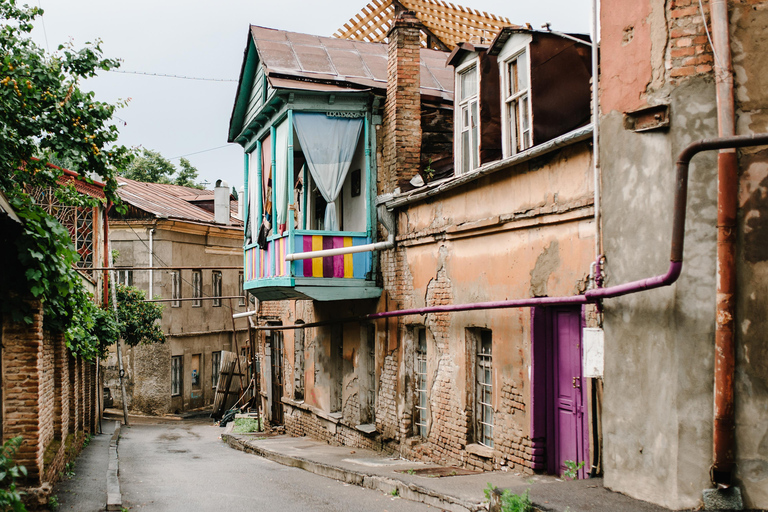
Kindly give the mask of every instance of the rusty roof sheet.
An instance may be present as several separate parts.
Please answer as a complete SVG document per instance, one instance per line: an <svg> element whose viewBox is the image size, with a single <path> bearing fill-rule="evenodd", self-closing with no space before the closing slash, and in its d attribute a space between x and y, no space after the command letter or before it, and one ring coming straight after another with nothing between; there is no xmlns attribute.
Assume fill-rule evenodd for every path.
<svg viewBox="0 0 768 512"><path fill-rule="evenodd" d="M133 180L118 176L118 194L123 201L135 207L159 218L176 219L215 225L213 213L201 207L197 206L189 201L213 201L214 192L209 190L202 190L170 184L146 183ZM230 225L235 226L242 226L243 222L236 218L237 208L237 201L230 200Z"/></svg>
<svg viewBox="0 0 768 512"><path fill-rule="evenodd" d="M306 88L293 86L289 87L285 80L300 80L310 88L308 82L324 83L323 90L365 88L385 89L387 81L387 45L383 43L370 43L304 34L256 26L251 26L251 33L261 61L272 86L279 88ZM446 52L421 48L421 94L453 101L453 70L446 67Z"/></svg>

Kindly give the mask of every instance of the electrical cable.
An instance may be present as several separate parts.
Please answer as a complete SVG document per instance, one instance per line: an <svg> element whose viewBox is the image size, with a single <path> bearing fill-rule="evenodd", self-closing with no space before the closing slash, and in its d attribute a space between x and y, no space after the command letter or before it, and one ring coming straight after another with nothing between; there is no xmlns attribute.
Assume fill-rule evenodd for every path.
<svg viewBox="0 0 768 512"><path fill-rule="evenodd" d="M127 70L110 69L106 71L114 73L128 74L149 76L167 78L172 78L199 81L226 82L238 82L238 80L230 79L207 78L201 77L193 77L178 75L161 73L157 73L137 71Z"/></svg>

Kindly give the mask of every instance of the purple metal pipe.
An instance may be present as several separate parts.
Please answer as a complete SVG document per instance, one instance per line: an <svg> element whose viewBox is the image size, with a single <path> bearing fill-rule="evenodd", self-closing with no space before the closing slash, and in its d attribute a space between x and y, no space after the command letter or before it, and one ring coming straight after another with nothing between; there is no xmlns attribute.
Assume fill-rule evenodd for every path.
<svg viewBox="0 0 768 512"><path fill-rule="evenodd" d="M676 165L676 188L674 205L670 265L666 273L641 280L605 288L599 288L587 291L584 295L557 297L541 297L513 300L418 308L377 313L365 316L364 319L372 319L433 313L524 307L550 306L593 303L605 298L611 298L673 284L681 274L682 266L687 196L687 186L689 166L691 158L702 151L763 145L768 145L768 134L753 134L755 135L734 136L700 140L689 145L681 152Z"/></svg>
<svg viewBox="0 0 768 512"><path fill-rule="evenodd" d="M439 313L463 311L497 309L519 307L552 306L570 304L585 304L589 302L584 295L575 295L577 296L559 297L540 297L502 301L498 301L452 305L436 306L384 312L367 315L365 319L373 319L431 313Z"/></svg>

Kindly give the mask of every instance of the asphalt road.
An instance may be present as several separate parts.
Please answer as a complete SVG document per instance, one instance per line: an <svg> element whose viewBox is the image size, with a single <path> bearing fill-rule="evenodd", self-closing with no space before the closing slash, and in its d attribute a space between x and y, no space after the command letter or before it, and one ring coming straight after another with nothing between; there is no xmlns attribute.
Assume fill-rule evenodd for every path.
<svg viewBox="0 0 768 512"><path fill-rule="evenodd" d="M434 511L438 509L336 481L295 468L288 467L228 447L219 437L223 429L213 425L207 420L187 420L182 422L137 424L122 428L119 447L120 481L124 506L133 511L267 511L289 512L332 511Z"/></svg>

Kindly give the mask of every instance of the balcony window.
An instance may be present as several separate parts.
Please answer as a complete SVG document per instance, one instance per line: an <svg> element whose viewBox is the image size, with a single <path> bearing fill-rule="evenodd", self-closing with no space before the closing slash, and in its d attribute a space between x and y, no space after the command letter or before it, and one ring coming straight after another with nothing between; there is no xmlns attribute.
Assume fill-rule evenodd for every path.
<svg viewBox="0 0 768 512"><path fill-rule="evenodd" d="M506 125L508 154L510 155L532 147L531 114L529 99L528 61L526 52L521 52L506 62L504 67L505 73L504 79L505 87L505 119Z"/></svg>
<svg viewBox="0 0 768 512"><path fill-rule="evenodd" d="M479 144L478 133L479 123L478 100L478 80L477 65L473 64L459 71L457 75L457 85L459 102L457 110L458 116L457 123L459 135L458 139L459 149L458 154L459 160L457 168L464 174L478 167L479 157Z"/></svg>

